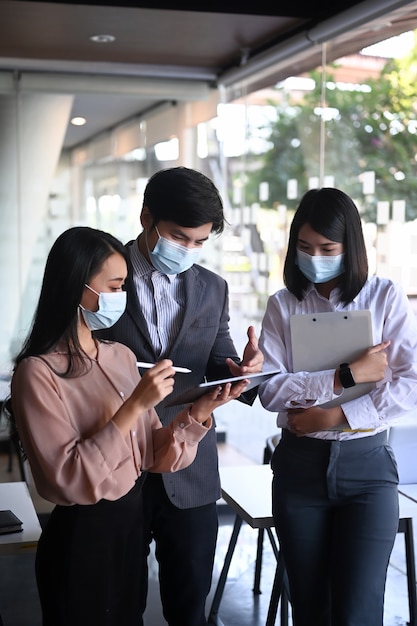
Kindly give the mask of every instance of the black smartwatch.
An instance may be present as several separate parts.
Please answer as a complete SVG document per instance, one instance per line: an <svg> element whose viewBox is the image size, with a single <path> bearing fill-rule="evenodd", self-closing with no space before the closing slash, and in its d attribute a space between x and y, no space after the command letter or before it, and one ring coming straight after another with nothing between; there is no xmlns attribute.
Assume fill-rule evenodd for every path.
<svg viewBox="0 0 417 626"><path fill-rule="evenodd" d="M352 387L356 385L356 383L354 379L348 363L342 363L339 367L339 377L341 384L343 388L348 388Z"/></svg>

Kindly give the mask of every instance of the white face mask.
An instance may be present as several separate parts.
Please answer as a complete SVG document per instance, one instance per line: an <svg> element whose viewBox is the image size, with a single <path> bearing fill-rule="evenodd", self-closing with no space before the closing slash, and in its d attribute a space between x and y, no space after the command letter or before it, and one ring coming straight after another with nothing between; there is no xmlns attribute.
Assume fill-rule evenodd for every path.
<svg viewBox="0 0 417 626"><path fill-rule="evenodd" d="M145 231L146 244L148 248L148 252L153 266L162 273L167 274L177 274L185 271L191 267L199 258L201 250L198 248L188 248L180 244L178 244L161 236L156 226L155 228L159 238L152 252L147 243L147 232Z"/></svg>
<svg viewBox="0 0 417 626"><path fill-rule="evenodd" d="M344 254L332 256L313 256L298 249L297 250L296 264L307 279L314 283L324 283L337 277L344 272Z"/></svg>
<svg viewBox="0 0 417 626"><path fill-rule="evenodd" d="M112 326L117 322L124 312L126 307L126 297L127 295L125 291L115 292L97 292L86 284L85 286L93 292L98 295L98 311L91 311L84 308L81 304L79 305L85 322L87 326L91 331L104 329Z"/></svg>

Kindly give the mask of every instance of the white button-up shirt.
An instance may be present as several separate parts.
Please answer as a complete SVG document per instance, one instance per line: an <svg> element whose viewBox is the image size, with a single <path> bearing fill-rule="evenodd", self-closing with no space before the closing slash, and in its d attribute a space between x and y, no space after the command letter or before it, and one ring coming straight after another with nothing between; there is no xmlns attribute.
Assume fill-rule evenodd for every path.
<svg viewBox="0 0 417 626"><path fill-rule="evenodd" d="M265 357L264 370L279 368L281 372L259 387L259 395L262 405L268 410L278 412L277 425L285 428L287 424L287 410L295 405L306 407L320 405L336 397L333 390L335 370L293 373L292 354L290 331L290 316L297 314L370 309L372 316L374 345L389 339L391 343L387 350L389 369L385 378L370 393L344 403L341 396L341 406L351 429L364 431L370 428L373 432L346 432L324 431L308 435L326 439L344 439L370 435L386 429L393 420L400 417L408 411L417 408L417 319L404 292L389 279L371 277L353 301L345 306L339 301L340 293L338 289L333 290L328 299L320 295L311 283L301 302L285 288L269 297L260 335L260 347Z"/></svg>

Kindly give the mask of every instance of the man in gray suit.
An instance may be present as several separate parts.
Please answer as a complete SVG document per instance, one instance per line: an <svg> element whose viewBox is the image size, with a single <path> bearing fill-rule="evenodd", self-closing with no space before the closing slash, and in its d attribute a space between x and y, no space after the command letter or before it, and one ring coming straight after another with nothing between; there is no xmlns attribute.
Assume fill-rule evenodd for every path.
<svg viewBox="0 0 417 626"><path fill-rule="evenodd" d="M118 341L130 347L140 361L153 363L163 358L170 358L175 365L189 368L191 373L176 373L173 394L155 408L164 426L168 424L181 407L165 405L182 392L204 381L253 373L262 370L263 357L253 327L249 327L247 343L241 363L229 333L228 284L218 275L196 264L202 246L211 233L220 234L224 228L223 206L218 191L210 179L198 171L183 167L161 170L150 178L145 190L141 219L143 230L136 240L127 244L131 265L126 283L128 296L126 312L117 323L100 337ZM202 626L206 624L205 603L210 589L218 526L216 501L220 496L216 434L213 427L200 444L196 458L190 467L171 474L148 474L143 489L147 542L155 541L159 567L160 587L164 616L170 626ZM254 394L243 400L252 403ZM142 565L147 576L146 557ZM143 611L146 605L146 593L143 599Z"/></svg>

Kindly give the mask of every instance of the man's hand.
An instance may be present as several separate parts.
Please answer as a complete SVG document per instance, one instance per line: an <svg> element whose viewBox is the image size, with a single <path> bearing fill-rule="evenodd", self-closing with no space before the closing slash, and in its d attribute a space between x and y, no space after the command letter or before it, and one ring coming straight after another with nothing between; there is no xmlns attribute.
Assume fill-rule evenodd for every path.
<svg viewBox="0 0 417 626"><path fill-rule="evenodd" d="M248 338L248 342L246 345L244 350L242 363L239 365L229 358L226 361L233 376L238 376L260 372L262 369L264 358L262 353L258 347L258 339L253 326L249 326L247 333Z"/></svg>

